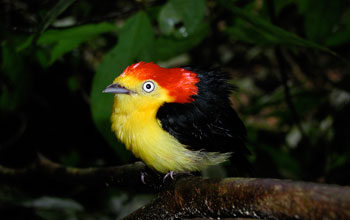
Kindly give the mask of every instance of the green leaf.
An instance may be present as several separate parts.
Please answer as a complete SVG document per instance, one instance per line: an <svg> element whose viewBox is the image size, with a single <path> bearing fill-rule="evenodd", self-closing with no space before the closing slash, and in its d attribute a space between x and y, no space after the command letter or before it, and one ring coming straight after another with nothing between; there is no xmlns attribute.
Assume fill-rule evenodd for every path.
<svg viewBox="0 0 350 220"><path fill-rule="evenodd" d="M341 3L340 0L331 0L333 1L325 0L310 0L306 1L303 1L307 4L302 6L303 7L302 11L305 17L305 30L307 38L317 42L322 42L331 32L334 26L339 20L342 13Z"/></svg>
<svg viewBox="0 0 350 220"><path fill-rule="evenodd" d="M76 0L60 0L50 11L49 10L41 23L35 36L34 37L34 42L38 39L41 34L51 25L58 16L66 10L69 6L73 4Z"/></svg>
<svg viewBox="0 0 350 220"><path fill-rule="evenodd" d="M1 47L1 52L2 60L1 67L2 77L0 77L4 80L0 83L0 109L7 111L11 111L15 110L24 99L28 92L30 81L28 78L28 72L24 70L25 63L27 60L27 54L21 53L14 53L16 45L22 41L21 37L12 36L12 39L2 42Z"/></svg>
<svg viewBox="0 0 350 220"><path fill-rule="evenodd" d="M115 25L105 22L101 22L103 23L93 24L89 24L70 28L61 30L49 30L44 33L43 34L38 40L38 44L41 45L46 45L59 42L63 39L66 40L71 38L84 39L103 33L118 30L118 29Z"/></svg>
<svg viewBox="0 0 350 220"><path fill-rule="evenodd" d="M200 43L206 37L209 32L209 25L205 23L201 24L196 32L188 37L181 39L179 39L171 37L161 37L156 40L155 45L155 50L157 61L159 61L166 60L170 58L186 52Z"/></svg>
<svg viewBox="0 0 350 220"><path fill-rule="evenodd" d="M39 39L38 38L37 44L41 46L46 46L53 45L50 56L49 65L62 56L66 53L71 51L76 48L82 43L100 34L117 30L117 26L107 23L100 23L98 24L92 24L80 26L62 30L49 30L43 33Z"/></svg>
<svg viewBox="0 0 350 220"><path fill-rule="evenodd" d="M175 26L177 24L181 21L181 17L176 11L173 6L173 5L170 0L167 4L165 4L159 14L158 21L160 29L165 35L169 35L174 32L176 31Z"/></svg>
<svg viewBox="0 0 350 220"><path fill-rule="evenodd" d="M227 28L226 32L230 35L235 39L237 39L243 42L254 44L263 45L269 45L284 44L286 43L282 41L284 40L279 38L278 37L271 34L263 31L254 27L247 27L243 24L239 23L239 25L232 26Z"/></svg>
<svg viewBox="0 0 350 220"><path fill-rule="evenodd" d="M325 40L325 44L330 47L338 46L344 44L349 43L350 41L350 30L346 30L348 31L340 31L328 36L329 37Z"/></svg>
<svg viewBox="0 0 350 220"><path fill-rule="evenodd" d="M33 52L35 56L36 60L41 66L41 67L46 68L49 66L50 54L50 50L49 50L46 48L42 49L44 48L39 48Z"/></svg>
<svg viewBox="0 0 350 220"><path fill-rule="evenodd" d="M166 3L159 14L158 23L159 21L160 28L164 34L168 35L172 33L176 33L180 36L185 37L194 33L199 25L200 25L204 17L206 8L205 0L190 0L192 1L184 0L172 0ZM184 26L177 28L176 25L180 23L183 22Z"/></svg>
<svg viewBox="0 0 350 220"><path fill-rule="evenodd" d="M192 1L184 0L171 0L170 2L172 3L174 8L177 12L179 14L180 14L183 20L186 29L188 33L188 34L192 34L193 32L196 28L201 22L204 17L206 8L206 4L205 0L190 0Z"/></svg>
<svg viewBox="0 0 350 220"><path fill-rule="evenodd" d="M37 45L41 46L46 48L51 47L49 52L49 58L42 59L42 56L39 60L43 67L46 67L54 63L54 62L65 54L71 51L76 48L81 44L89 40L98 35L103 33L110 32L118 30L118 27L114 25L109 23L104 22L97 24L91 24L79 26L61 30L50 30L46 31L41 35L37 41ZM34 36L29 36L28 38L17 46L16 51L18 52L22 51L26 49L30 46ZM43 63L44 59L47 62Z"/></svg>
<svg viewBox="0 0 350 220"><path fill-rule="evenodd" d="M32 45L32 42L34 38L34 35L32 35L28 37L21 42L17 44L19 45L16 48L16 52L20 52L28 48Z"/></svg>
<svg viewBox="0 0 350 220"><path fill-rule="evenodd" d="M252 26L248 29L252 29L254 34L260 34L260 37L266 41L263 43L268 43L274 45L279 45L296 46L307 47L315 49L326 52L335 56L340 57L335 52L325 47L311 41L302 38L293 33L287 31L279 27L274 25L269 22L246 11L232 4L232 1L228 0L219 0L220 4L232 11L235 15L244 20L248 22ZM247 33L246 36L247 36L253 33ZM230 33L237 33L237 31ZM255 43L259 43L257 40Z"/></svg>
<svg viewBox="0 0 350 220"><path fill-rule="evenodd" d="M331 47L333 46L337 46L348 43L350 42L350 9L349 9L343 14L341 23L340 24L336 24L339 26L337 31L327 36L325 43L326 45Z"/></svg>
<svg viewBox="0 0 350 220"><path fill-rule="evenodd" d="M95 76L93 80L91 96L91 110L93 119L99 131L103 134L106 139L117 151L119 155L123 155L122 160L125 160L126 150L118 144L116 137L112 134L111 129L110 116L112 112L113 95L109 94L103 94L102 91L105 87L112 83L113 79L119 75L125 68L137 59L140 59L146 61L151 61L153 57L154 35L152 25L147 15L143 12L139 12L127 20L119 34L119 40L116 46L109 51L105 56L98 68Z"/></svg>

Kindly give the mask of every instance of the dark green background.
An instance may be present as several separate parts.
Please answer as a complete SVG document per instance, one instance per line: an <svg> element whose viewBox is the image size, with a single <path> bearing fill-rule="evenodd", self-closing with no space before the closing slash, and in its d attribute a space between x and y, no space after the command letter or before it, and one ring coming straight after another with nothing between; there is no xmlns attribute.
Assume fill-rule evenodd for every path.
<svg viewBox="0 0 350 220"><path fill-rule="evenodd" d="M245 123L248 131L247 144L252 153L250 159L258 177L283 178L346 185L350 184L350 143L349 139L350 121L350 74L348 61L350 57L350 3L345 0L307 0L303 1L279 0L232 1L228 0L212 1L197 0L141 1L85 1L63 0L27 1L16 0L12 1L0 1L1 55L0 96L0 164L10 167L24 167L31 163L39 152L54 161L68 166L83 167L103 167L128 163L136 160L116 139L111 133L109 120L113 96L100 93L126 66L139 61L153 61L165 67L170 67L190 64L205 67L221 67L232 74L234 83L239 89L231 96L234 106ZM149 200L152 196L128 193L112 188L78 192L62 195L48 195L38 192L19 192L13 187L1 184L0 211L11 213L13 207L26 209L34 219L65 219L69 217L77 219L114 219L122 216ZM224 166L204 173L209 176L220 173L220 177L225 176L226 171ZM52 206L46 207L52 201Z"/></svg>

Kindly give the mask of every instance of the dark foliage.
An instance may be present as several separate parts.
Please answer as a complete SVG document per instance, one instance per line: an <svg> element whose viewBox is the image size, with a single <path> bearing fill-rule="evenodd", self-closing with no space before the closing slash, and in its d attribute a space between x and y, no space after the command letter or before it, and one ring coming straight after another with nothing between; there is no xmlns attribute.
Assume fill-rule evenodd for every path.
<svg viewBox="0 0 350 220"><path fill-rule="evenodd" d="M37 157L38 152L56 162L67 166L86 167L100 167L125 164L136 160L115 138L110 130L111 97L100 92L127 66L137 61L154 61L165 67L189 65L220 67L231 76L236 89L229 97L237 113L230 110L224 111L216 106L226 103L224 109L231 109L225 101L213 104L213 109L204 110L210 115L221 114L223 128L238 131L231 134L240 143L244 135L238 117L242 119L247 129L246 145L252 153L248 158L258 177L284 178L342 185L350 185L350 144L349 140L350 80L349 64L350 54L350 6L348 1L342 0L329 1L325 0L285 1L272 0L258 1L224 0L114 1L100 1L48 0L42 1L0 0L1 71L0 76L0 164L9 167L19 168L29 166ZM46 194L37 189L24 192L14 186L3 184L0 188L0 212L21 215L12 211L18 207L34 219L62 219L66 218L87 219L114 218L124 216L151 197L135 193L126 193L118 189L108 187L93 191L78 190L64 194ZM208 170L203 174L213 177L231 175L232 167L227 165ZM175 117L180 129L175 132L181 132L181 117ZM207 137L205 142L218 142ZM220 129L207 127L220 133ZM184 142L193 140L186 136ZM233 123L239 126L231 128Z"/></svg>

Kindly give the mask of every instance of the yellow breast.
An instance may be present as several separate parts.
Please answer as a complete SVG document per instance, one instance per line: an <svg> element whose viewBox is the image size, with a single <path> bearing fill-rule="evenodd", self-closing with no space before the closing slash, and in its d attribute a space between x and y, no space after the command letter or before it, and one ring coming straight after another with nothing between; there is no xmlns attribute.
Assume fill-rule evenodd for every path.
<svg viewBox="0 0 350 220"><path fill-rule="evenodd" d="M199 170L209 165L220 163L226 160L231 155L227 154L222 154L215 152L191 151L184 145L163 129L162 129L160 121L156 119L156 114L159 108L162 104L154 100L143 97L141 98L136 95L116 95L114 100L113 111L111 118L112 124L112 129L116 135L125 145L127 149L132 151L135 156L142 159L147 165L162 173L173 171L179 171L177 172Z"/></svg>

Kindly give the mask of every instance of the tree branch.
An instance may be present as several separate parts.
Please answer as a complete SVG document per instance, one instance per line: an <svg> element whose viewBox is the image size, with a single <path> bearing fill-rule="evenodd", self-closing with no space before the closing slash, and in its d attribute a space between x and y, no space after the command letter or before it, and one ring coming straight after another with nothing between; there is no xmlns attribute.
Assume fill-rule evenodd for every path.
<svg viewBox="0 0 350 220"><path fill-rule="evenodd" d="M121 166L101 168L76 168L68 167L55 163L40 155L39 154L37 161L26 168L17 169L15 168L8 168L0 165L0 181L18 185L22 187L40 190L45 192L48 190L54 193L62 193L62 189L63 187L65 192L74 191L74 189L83 187L88 188L106 186L115 186L129 188L135 188L142 191L148 191L152 188L159 188L159 185L146 185L141 182L141 172L145 172L148 168L141 162ZM159 183L158 176L151 172L146 172L151 174L146 176L146 182L152 182Z"/></svg>
<svg viewBox="0 0 350 220"><path fill-rule="evenodd" d="M122 166L101 168L70 168L53 162L40 155L37 161L27 168L20 169L8 168L0 165L0 182L22 187L28 187L31 191L43 193L51 192L65 194L84 187L90 189L97 187L115 186L119 187L130 188L134 191L160 191L156 199L151 203L127 216L124 220L133 219L168 219L202 217L216 218L235 217L266 219L306 219L311 220L322 219L333 220L350 219L350 187L283 180L269 179L232 178L220 179L206 179L199 177L184 175L176 175L176 180L163 182L162 176L150 171L145 178L147 184L142 183L139 173L147 171L147 167L141 162Z"/></svg>
<svg viewBox="0 0 350 220"><path fill-rule="evenodd" d="M145 220L152 219L171 219L201 217L215 218L236 217L245 217L267 219L307 219L311 220L322 219L334 220L345 219L350 219L350 188L337 186L284 180L267 179L230 178L221 180L205 179L198 177L184 177L175 182L171 187L165 190L151 203L129 215L123 220L136 219L141 219Z"/></svg>

